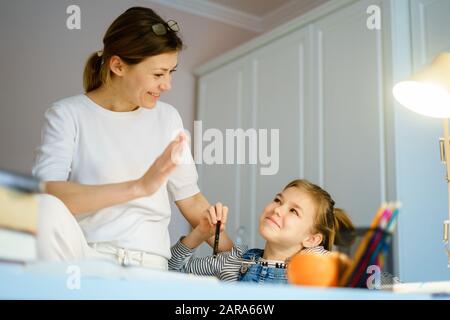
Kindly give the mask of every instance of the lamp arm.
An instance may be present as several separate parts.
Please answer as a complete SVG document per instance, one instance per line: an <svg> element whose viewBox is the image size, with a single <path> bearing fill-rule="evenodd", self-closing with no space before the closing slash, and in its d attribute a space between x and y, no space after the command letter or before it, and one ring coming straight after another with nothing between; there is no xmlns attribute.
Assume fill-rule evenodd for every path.
<svg viewBox="0 0 450 320"><path fill-rule="evenodd" d="M448 267L450 268L450 257L449 242L450 220L450 148L449 135L449 131L448 118L443 119L444 137L444 150L446 170L446 177L448 193L448 219L444 223L444 241L449 261Z"/></svg>

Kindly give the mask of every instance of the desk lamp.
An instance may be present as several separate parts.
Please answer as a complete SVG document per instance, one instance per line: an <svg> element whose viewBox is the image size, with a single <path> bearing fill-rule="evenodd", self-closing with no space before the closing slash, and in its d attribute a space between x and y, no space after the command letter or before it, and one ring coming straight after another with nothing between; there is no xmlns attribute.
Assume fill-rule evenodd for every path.
<svg viewBox="0 0 450 320"><path fill-rule="evenodd" d="M448 191L448 219L444 221L444 230L443 239L448 257L448 266L450 269L450 254L449 243L450 221L450 155L449 132L448 118L450 117L450 53L441 53L435 58L431 64L421 71L415 74L408 80L397 83L393 89L393 93L396 100L405 107L415 112L429 117L442 118L444 133L444 138L440 140L441 160L446 164L446 176Z"/></svg>

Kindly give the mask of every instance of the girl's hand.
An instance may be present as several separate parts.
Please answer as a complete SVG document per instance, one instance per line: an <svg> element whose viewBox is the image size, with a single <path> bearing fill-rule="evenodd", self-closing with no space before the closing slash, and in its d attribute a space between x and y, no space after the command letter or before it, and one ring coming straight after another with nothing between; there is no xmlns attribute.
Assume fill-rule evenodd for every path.
<svg viewBox="0 0 450 320"><path fill-rule="evenodd" d="M139 196L149 196L156 192L164 183L171 173L175 170L176 166L180 163L183 151L183 145L186 140L186 135L182 132L167 146L163 152L154 162L144 175L140 179L136 181L136 191Z"/></svg>
<svg viewBox="0 0 450 320"><path fill-rule="evenodd" d="M204 241L215 235L217 221L221 221L220 232L224 231L227 220L228 208L227 206L223 206L221 203L217 203L215 206L211 206L204 217L202 217L199 223L195 229L196 232Z"/></svg>
<svg viewBox="0 0 450 320"><path fill-rule="evenodd" d="M225 225L227 221L228 208L220 203L218 203L214 206L211 206L200 220L198 225L185 237L180 241L189 248L193 249L197 247L205 241L215 235L215 232L217 221L221 221L220 233L225 230Z"/></svg>

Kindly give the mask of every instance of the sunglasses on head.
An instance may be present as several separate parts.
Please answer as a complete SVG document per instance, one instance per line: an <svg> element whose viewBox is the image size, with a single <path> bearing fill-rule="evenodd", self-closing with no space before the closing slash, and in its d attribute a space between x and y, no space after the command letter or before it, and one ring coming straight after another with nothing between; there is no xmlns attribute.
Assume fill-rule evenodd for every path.
<svg viewBox="0 0 450 320"><path fill-rule="evenodd" d="M152 29L155 34L158 35L158 36L167 34L168 31L177 32L181 31L177 22L173 20L168 20L165 24L163 23L159 23L152 25Z"/></svg>

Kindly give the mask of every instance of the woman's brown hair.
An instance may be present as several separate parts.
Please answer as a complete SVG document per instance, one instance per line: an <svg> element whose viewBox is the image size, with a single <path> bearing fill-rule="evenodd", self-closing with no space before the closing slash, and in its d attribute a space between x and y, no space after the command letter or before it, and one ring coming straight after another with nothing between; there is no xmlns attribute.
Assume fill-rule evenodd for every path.
<svg viewBox="0 0 450 320"><path fill-rule="evenodd" d="M83 78L84 91L89 92L96 89L106 82L110 76L109 61L112 56L117 55L128 65L135 65L152 56L181 50L183 46L182 41L175 31L171 29L167 23L157 14L152 9L143 7L131 7L115 19L107 31L103 39L103 50L92 54L87 61L84 71ZM164 34L154 32L153 25L162 24L166 30Z"/></svg>
<svg viewBox="0 0 450 320"><path fill-rule="evenodd" d="M289 183L284 189L296 187L304 191L311 196L316 206L316 213L314 221L314 228L313 232L319 232L324 236L321 244L325 249L331 251L334 244L342 246L347 246L352 244L355 238L354 231L354 226L351 220L344 210L338 208L334 208L335 203L328 192L327 192L320 187L306 180L298 179Z"/></svg>

